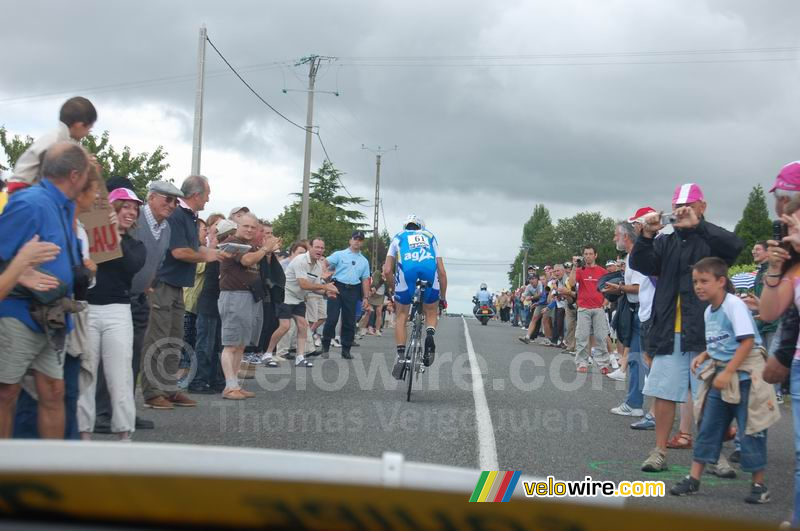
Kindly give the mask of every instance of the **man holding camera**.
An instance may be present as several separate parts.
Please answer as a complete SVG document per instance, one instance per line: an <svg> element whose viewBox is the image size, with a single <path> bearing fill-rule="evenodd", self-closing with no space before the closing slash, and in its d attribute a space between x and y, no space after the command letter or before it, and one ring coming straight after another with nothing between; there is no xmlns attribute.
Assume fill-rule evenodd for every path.
<svg viewBox="0 0 800 531"><path fill-rule="evenodd" d="M744 244L736 235L705 220L706 204L702 190L696 183L688 183L677 187L673 195L671 215L648 214L642 218L642 231L637 239L630 256L630 267L645 275L658 277L651 312L651 322L648 340L648 353L652 360L649 375L643 390L644 395L655 397L656 447L641 466L644 472L658 472L667 469L666 448L692 448L692 433L682 430L668 443L676 411L676 404L691 401L689 391L697 388L697 378L690 373L690 363L695 356L706 349L706 342L703 313L707 305L698 299L694 291L692 277L692 265L703 258L715 255L731 266L742 250ZM675 230L672 234L654 238L665 222L671 222ZM682 418L680 424L690 430L690 419ZM682 417L691 415L691 408L682 409Z"/></svg>
<svg viewBox="0 0 800 531"><path fill-rule="evenodd" d="M9 262L24 244L36 235L59 246L62 250L52 261L42 264L41 269L59 280L62 291L61 298L73 298L76 274L81 266L81 254L74 230L75 200L83 191L88 180L89 156L81 146L68 142L59 142L49 147L43 161L41 186L34 186L14 194L0 218L0 261ZM36 306L34 293L27 297L13 295L0 302L0 381L0 438L11 438L17 398L20 391L20 382L29 369L33 370L38 398L38 427L41 438L64 438L65 422L63 370L65 351L54 348L46 331L34 319L29 308ZM66 315L62 331L69 332L72 328L71 319ZM48 295L44 291L43 286L37 293Z"/></svg>
<svg viewBox="0 0 800 531"><path fill-rule="evenodd" d="M609 334L608 322L603 308L604 298L597 288L600 278L609 272L596 264L597 254L596 248L592 245L585 245L582 251L583 257L573 256L573 266L570 276L570 285L578 285L577 300L577 320L575 336L576 342L576 359L577 373L587 373L590 353L589 338L594 335L598 355L593 357L602 374L606 376L610 371L610 360L606 340Z"/></svg>

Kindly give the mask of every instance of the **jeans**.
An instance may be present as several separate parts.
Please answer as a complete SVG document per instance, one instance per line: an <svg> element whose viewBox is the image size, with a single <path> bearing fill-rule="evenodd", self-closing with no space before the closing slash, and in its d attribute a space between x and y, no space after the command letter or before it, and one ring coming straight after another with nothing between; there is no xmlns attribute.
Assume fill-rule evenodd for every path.
<svg viewBox="0 0 800 531"><path fill-rule="evenodd" d="M796 527L800 526L800 360L794 359L791 366L790 385L794 431L795 459L794 510L792 521L792 526Z"/></svg>
<svg viewBox="0 0 800 531"><path fill-rule="evenodd" d="M739 404L730 404L723 401L719 390L712 388L708 391L703 408L703 414L694 448L693 461L708 464L717 462L722 447L724 436L734 418L742 432L746 427L748 402L751 380L743 380L739 382L741 399ZM741 437L741 462L742 470L748 472L757 472L766 468L767 458L767 430L758 433Z"/></svg>
<svg viewBox="0 0 800 531"><path fill-rule="evenodd" d="M64 395L65 409L65 440L80 440L77 418L77 405L79 394L80 359L64 353L64 385L65 391ZM38 431L38 401L25 391L21 390L17 401L13 432L13 439L40 439Z"/></svg>
<svg viewBox="0 0 800 531"><path fill-rule="evenodd" d="M362 291L362 284L348 285L338 282L334 282L339 291L339 295L335 298L327 300L327 317L324 328L323 335L323 346L329 347L331 340L334 338L336 326L341 311L342 326L341 327L341 343L343 352L347 352L351 347L354 339L357 307L361 299Z"/></svg>
<svg viewBox="0 0 800 531"><path fill-rule="evenodd" d="M555 344L559 344L564 337L564 328L565 314L566 312L564 308L557 308L555 309L552 330L553 330L551 339L550 337L551 342Z"/></svg>
<svg viewBox="0 0 800 531"><path fill-rule="evenodd" d="M644 384L644 376L647 369L642 360L640 326L638 315L634 315L631 324L631 343L628 355L627 376L628 374L628 393L626 399L626 404L632 408L638 409L642 408L644 399L642 391Z"/></svg>
<svg viewBox="0 0 800 531"><path fill-rule="evenodd" d="M220 341L221 333L221 321L219 315L207 314L198 314L196 322L197 331L196 344L197 371L189 386L190 390L202 389L208 386L215 388L225 386L225 380L222 372L220 356L222 348Z"/></svg>
<svg viewBox="0 0 800 531"><path fill-rule="evenodd" d="M184 342L195 351L196 347L197 327L196 329L197 314L187 311L184 313ZM180 368L185 369L191 367L191 357L187 348L183 347L181 354L181 359L179 365Z"/></svg>

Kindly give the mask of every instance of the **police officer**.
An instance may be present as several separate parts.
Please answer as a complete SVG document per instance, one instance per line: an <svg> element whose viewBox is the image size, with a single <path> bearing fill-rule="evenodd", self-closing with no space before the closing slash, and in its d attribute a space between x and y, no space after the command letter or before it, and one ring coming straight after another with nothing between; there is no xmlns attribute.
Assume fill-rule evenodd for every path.
<svg viewBox="0 0 800 531"><path fill-rule="evenodd" d="M370 270L368 260L361 254L361 248L365 237L363 231L358 230L353 232L347 249L337 251L327 258L329 268L333 273L333 281L339 293L337 297L329 298L327 304L327 318L324 326L322 342L323 357L327 357L341 311L341 335L342 357L346 359L353 359L350 350L355 336L356 314L357 304L361 298L364 309L368 308Z"/></svg>

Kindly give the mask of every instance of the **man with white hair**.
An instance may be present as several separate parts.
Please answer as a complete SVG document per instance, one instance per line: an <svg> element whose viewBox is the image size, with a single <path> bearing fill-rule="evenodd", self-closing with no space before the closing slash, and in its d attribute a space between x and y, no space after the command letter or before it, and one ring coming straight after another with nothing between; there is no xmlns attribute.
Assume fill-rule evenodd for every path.
<svg viewBox="0 0 800 531"><path fill-rule="evenodd" d="M194 175L186 178L180 187L184 198L174 210L168 219L170 230L170 240L165 258L158 270L150 297L151 309L143 346L143 364L142 387L146 407L159 410L196 406L196 402L179 391L176 378L180 356L179 352L182 345L184 312L183 287L193 287L197 263L215 261L228 255L200 245L197 224L197 213L204 209L210 195L210 187L206 176Z"/></svg>

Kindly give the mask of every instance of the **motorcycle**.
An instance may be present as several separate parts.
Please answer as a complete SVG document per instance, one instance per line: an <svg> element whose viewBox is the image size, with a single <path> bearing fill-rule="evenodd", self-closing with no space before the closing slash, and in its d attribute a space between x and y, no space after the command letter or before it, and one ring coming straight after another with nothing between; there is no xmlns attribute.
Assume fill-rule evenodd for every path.
<svg viewBox="0 0 800 531"><path fill-rule="evenodd" d="M473 297L473 302L475 306L473 310L473 313L476 319L480 321L483 326L489 325L488 323L495 315L495 309L487 303L479 304L477 298L478 297Z"/></svg>

